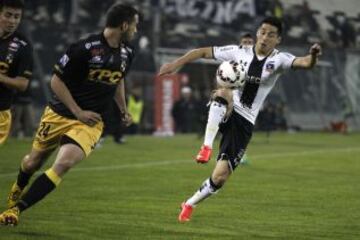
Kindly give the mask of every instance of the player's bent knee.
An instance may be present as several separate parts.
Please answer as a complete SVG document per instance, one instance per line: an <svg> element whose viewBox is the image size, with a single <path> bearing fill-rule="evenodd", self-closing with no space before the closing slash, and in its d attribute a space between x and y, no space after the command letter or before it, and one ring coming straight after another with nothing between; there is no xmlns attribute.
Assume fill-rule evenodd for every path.
<svg viewBox="0 0 360 240"><path fill-rule="evenodd" d="M27 172L32 173L38 170L44 163L51 154L52 152L52 150L42 151L36 151L32 150L29 154L25 155L22 162L22 166L23 170Z"/></svg>
<svg viewBox="0 0 360 240"><path fill-rule="evenodd" d="M33 170L35 165L33 159L31 159L29 154L25 155L22 162L22 166L23 170L28 171L29 171Z"/></svg>
<svg viewBox="0 0 360 240"><path fill-rule="evenodd" d="M41 162L42 160L40 156L38 155L28 154L24 156L22 163L22 168L27 172L34 172L40 168L41 166Z"/></svg>
<svg viewBox="0 0 360 240"><path fill-rule="evenodd" d="M221 97L227 100L232 100L232 95L233 97L232 91L231 89L223 88L219 88L221 89L217 89L214 93L213 95L214 99L216 97Z"/></svg>

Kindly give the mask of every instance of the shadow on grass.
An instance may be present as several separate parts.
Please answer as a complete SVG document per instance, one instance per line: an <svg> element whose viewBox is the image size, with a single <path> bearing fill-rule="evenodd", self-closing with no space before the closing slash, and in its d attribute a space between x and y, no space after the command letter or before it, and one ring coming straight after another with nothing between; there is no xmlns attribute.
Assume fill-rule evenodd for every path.
<svg viewBox="0 0 360 240"><path fill-rule="evenodd" d="M42 239L56 239L57 237L56 235L45 232L34 231L28 230L23 230L17 231L14 229L16 231L10 231L8 232L8 236L5 238L4 239Z"/></svg>

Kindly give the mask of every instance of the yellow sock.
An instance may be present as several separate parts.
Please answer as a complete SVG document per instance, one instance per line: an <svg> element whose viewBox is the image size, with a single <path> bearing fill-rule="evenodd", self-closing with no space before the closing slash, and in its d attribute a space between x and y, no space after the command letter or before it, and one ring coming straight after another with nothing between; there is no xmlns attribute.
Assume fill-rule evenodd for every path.
<svg viewBox="0 0 360 240"><path fill-rule="evenodd" d="M61 177L58 176L52 168L51 168L47 170L46 169L45 173L50 180L56 185L54 186L58 186L61 182L62 181Z"/></svg>

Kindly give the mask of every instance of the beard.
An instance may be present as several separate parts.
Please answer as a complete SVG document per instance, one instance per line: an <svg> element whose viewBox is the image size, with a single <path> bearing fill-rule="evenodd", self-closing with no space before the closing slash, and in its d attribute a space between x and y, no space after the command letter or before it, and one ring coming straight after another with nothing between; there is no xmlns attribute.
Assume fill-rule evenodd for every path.
<svg viewBox="0 0 360 240"><path fill-rule="evenodd" d="M4 30L3 29L2 36L0 36L1 37L3 38L8 36L12 34L14 31Z"/></svg>

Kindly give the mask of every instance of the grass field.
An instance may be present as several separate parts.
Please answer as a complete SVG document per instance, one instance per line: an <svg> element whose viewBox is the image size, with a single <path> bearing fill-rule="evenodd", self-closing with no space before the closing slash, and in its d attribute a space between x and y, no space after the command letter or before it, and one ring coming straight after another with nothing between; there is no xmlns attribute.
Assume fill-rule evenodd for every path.
<svg viewBox="0 0 360 240"><path fill-rule="evenodd" d="M193 193L209 175L215 163L214 159L207 165L198 165L192 160L202 141L193 135L170 138L138 137L130 137L125 145L116 145L109 139L87 159L70 172L58 189L37 205L22 214L19 226L12 228L0 227L0 240L27 239L41 240L48 239L73 239L77 240L104 239L194 239L198 240L221 239L282 239L286 240L301 239L328 239L341 240L360 239L360 134L343 135L319 133L298 133L294 134L276 133L267 142L264 134L256 132L248 150L250 165L238 168L227 184L218 194L199 205L194 212L192 221L185 224L178 223L179 204ZM0 195L1 211L5 208L7 193L16 176L20 160L30 147L30 141L22 141L10 140L6 145L0 148Z"/></svg>

